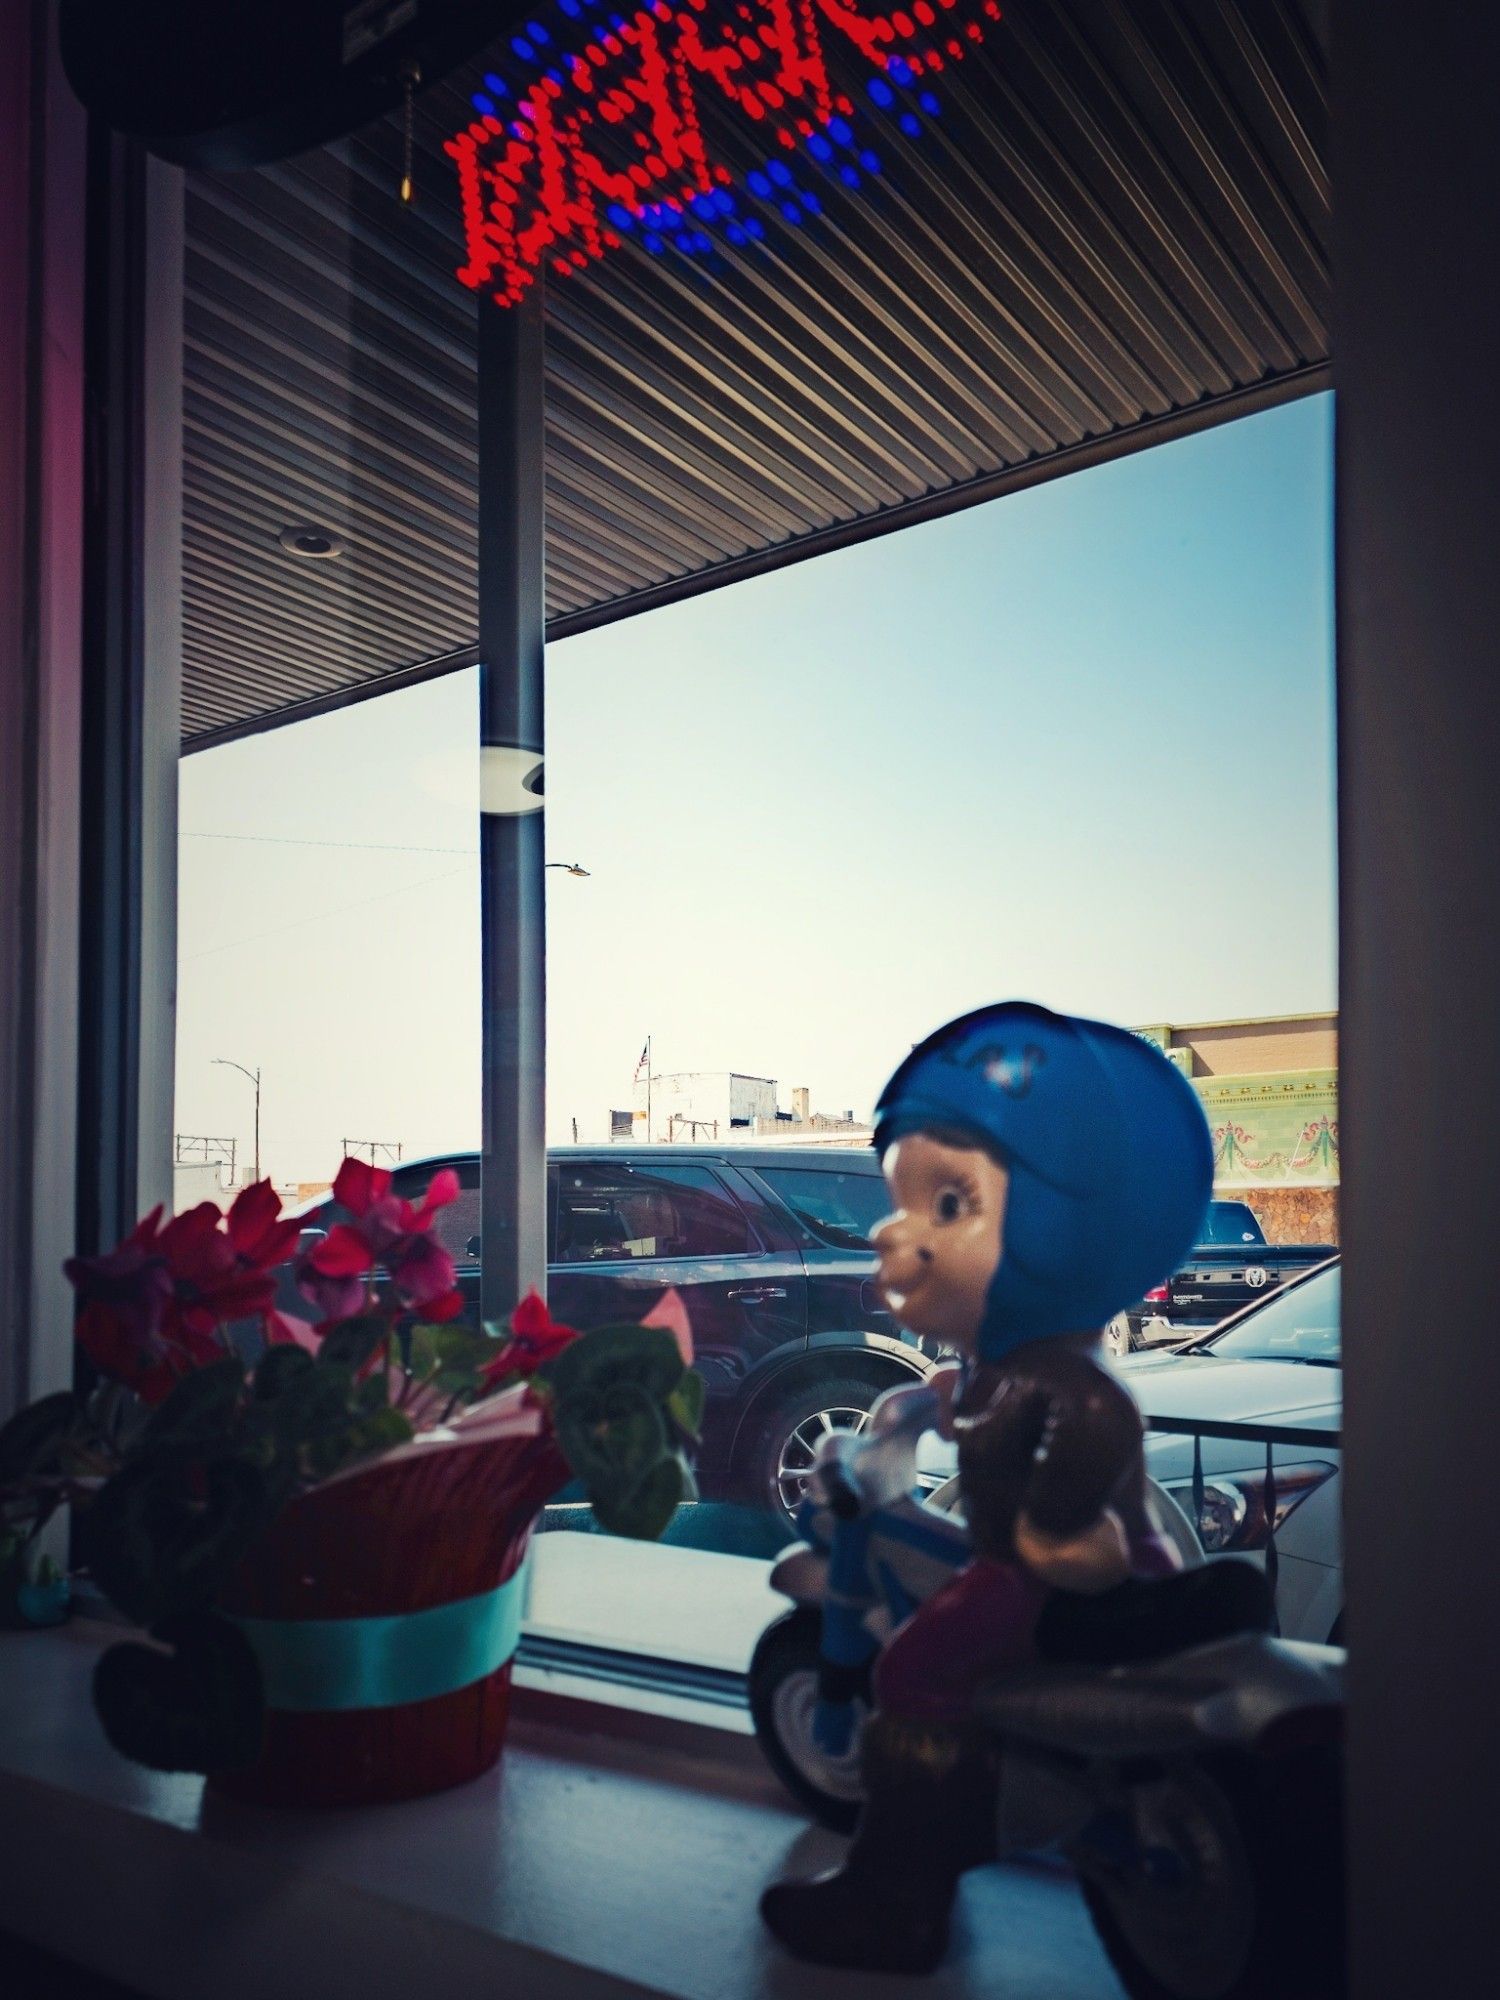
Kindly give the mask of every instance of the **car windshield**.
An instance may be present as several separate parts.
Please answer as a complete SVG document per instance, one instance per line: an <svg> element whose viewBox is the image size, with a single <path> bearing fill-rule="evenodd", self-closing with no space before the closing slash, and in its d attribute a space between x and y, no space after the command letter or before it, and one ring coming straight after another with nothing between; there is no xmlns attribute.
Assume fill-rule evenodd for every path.
<svg viewBox="0 0 1500 2000"><path fill-rule="evenodd" d="M1265 1240L1254 1214L1247 1204L1239 1202L1211 1202L1199 1241L1208 1245L1238 1245L1246 1243L1260 1243Z"/></svg>
<svg viewBox="0 0 1500 2000"><path fill-rule="evenodd" d="M1336 1367L1340 1361L1340 1268L1336 1263L1273 1297L1222 1334L1201 1344L1199 1350L1224 1358L1298 1361Z"/></svg>

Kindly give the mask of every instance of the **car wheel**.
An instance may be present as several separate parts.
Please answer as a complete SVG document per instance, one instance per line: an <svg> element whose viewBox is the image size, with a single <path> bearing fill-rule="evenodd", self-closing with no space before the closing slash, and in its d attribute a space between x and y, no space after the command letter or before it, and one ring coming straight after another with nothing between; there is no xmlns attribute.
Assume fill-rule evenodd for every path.
<svg viewBox="0 0 1500 2000"><path fill-rule="evenodd" d="M1102 1337L1102 1346L1107 1355L1118 1358L1133 1352L1138 1344L1135 1332L1131 1325L1128 1314L1122 1312L1114 1316L1105 1326Z"/></svg>
<svg viewBox="0 0 1500 2000"><path fill-rule="evenodd" d="M747 1484L755 1501L790 1521L794 1519L821 1439L836 1431L862 1432L872 1405L889 1385L847 1374L802 1380L797 1386L771 1398L755 1427L747 1462Z"/></svg>

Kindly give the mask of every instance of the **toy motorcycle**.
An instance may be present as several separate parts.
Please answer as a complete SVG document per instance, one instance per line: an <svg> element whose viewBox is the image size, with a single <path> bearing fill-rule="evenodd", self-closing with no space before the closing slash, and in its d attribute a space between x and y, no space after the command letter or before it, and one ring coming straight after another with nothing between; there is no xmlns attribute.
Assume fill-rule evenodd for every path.
<svg viewBox="0 0 1500 2000"><path fill-rule="evenodd" d="M1328 2000L1343 1989L1339 1734L1344 1652L1245 1632L1153 1655L1137 1627L1129 1665L1068 1661L1065 1650L982 1689L974 1717L999 1740L998 1857L1058 1848L1075 1867L1093 1922L1127 1992L1139 2000ZM751 1713L766 1757L794 1797L827 1826L849 1832L860 1810L858 1728L868 1708L868 1668L892 1627L968 1558L967 1535L958 1517L914 1495L916 1440L933 1421L932 1401L918 1388L883 1399L866 1434L826 1440L798 1521L811 1540L787 1552L770 1579L797 1607L767 1628L749 1668ZM824 1614L830 1603L867 1600L873 1587L879 1601L864 1621L868 1645L862 1661L827 1659ZM1185 1557L1203 1562L1187 1521L1158 1488L1152 1506ZM830 1681L848 1698L828 1702Z"/></svg>

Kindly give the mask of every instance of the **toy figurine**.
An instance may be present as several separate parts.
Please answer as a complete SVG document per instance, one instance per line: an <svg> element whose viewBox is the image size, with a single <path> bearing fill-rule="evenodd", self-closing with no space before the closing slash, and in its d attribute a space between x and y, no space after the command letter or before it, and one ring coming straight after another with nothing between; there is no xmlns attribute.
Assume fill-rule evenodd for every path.
<svg viewBox="0 0 1500 2000"><path fill-rule="evenodd" d="M1022 1003L989 1006L941 1028L903 1061L878 1102L875 1133L895 1211L875 1232L880 1286L892 1313L908 1331L961 1357L924 1388L894 1391L878 1405L874 1434L895 1435L903 1397L918 1429L933 1422L955 1441L970 1550L950 1551L947 1567L873 1661L874 1709L857 1747L865 1805L847 1860L832 1875L770 1887L761 1908L771 1932L797 1956L833 1965L912 1971L931 1969L945 1950L951 1904L960 1873L995 1856L1001 1750L995 1732L975 1721L975 1695L999 1676L1038 1661L1047 1620L1062 1630L1066 1658L1131 1656L1141 1580L1169 1576L1178 1562L1148 1513L1140 1415L1125 1386L1100 1363L1099 1329L1175 1266L1195 1239L1212 1187L1211 1139L1192 1086L1154 1047L1130 1032ZM868 1600L829 1579L815 1735L829 1754L850 1745L855 1688L872 1683L859 1634ZM818 1469L811 1506L858 1512L856 1448L834 1446ZM1266 1622L1254 1602L1239 1602L1195 1634ZM917 1529L897 1524L896 1538L913 1548Z"/></svg>

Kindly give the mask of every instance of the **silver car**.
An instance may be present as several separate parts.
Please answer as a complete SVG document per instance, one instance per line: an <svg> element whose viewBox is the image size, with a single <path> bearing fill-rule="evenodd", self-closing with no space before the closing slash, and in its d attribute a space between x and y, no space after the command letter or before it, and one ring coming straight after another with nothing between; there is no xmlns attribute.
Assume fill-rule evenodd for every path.
<svg viewBox="0 0 1500 2000"><path fill-rule="evenodd" d="M1207 1554L1243 1554L1264 1563L1274 1526L1277 1602L1282 1632L1290 1638L1343 1643L1343 1589L1340 1508L1340 1450L1323 1441L1299 1443L1297 1431L1336 1432L1341 1422L1340 1265L1334 1258L1182 1349L1127 1358L1116 1364L1147 1417L1202 1422L1200 1477L1195 1483L1193 1436L1156 1433L1147 1438L1147 1469L1189 1517ZM1258 1425L1282 1434L1270 1446L1211 1436L1216 1424ZM1274 1471L1274 1522L1268 1517L1267 1451Z"/></svg>
<svg viewBox="0 0 1500 2000"><path fill-rule="evenodd" d="M1276 1601L1283 1637L1343 1644L1343 1588L1340 1512L1340 1450L1326 1440L1341 1422L1340 1267L1332 1258L1193 1342L1172 1352L1140 1353L1113 1362L1147 1417L1204 1427L1200 1435L1154 1432L1146 1440L1147 1469L1173 1505L1157 1511L1186 1556L1235 1554L1266 1565L1274 1533ZM957 1503L955 1448L930 1433L919 1450L919 1480L936 1504ZM1274 1443L1212 1436L1219 1426L1252 1426L1277 1433ZM1318 1433L1302 1444L1297 1432ZM1275 1483L1267 1480L1268 1451Z"/></svg>

